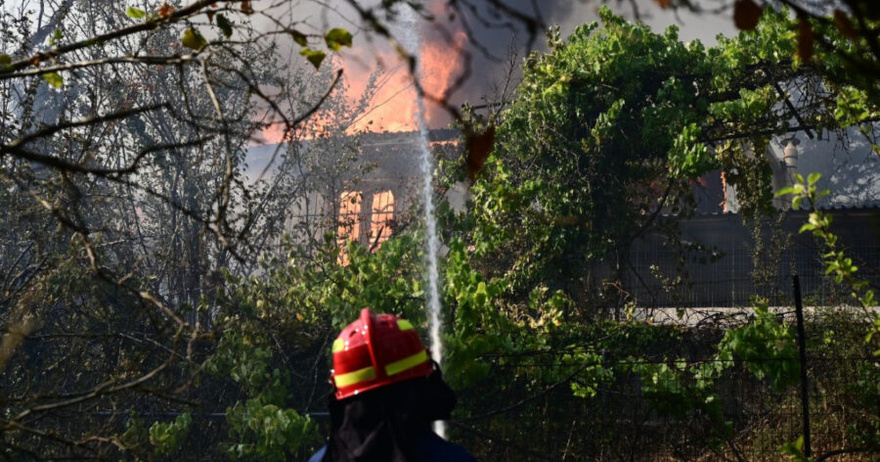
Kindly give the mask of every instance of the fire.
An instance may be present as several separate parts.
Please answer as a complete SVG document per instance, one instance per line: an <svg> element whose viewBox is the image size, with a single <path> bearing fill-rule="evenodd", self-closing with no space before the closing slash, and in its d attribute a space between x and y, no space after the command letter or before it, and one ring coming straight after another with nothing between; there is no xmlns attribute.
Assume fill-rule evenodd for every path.
<svg viewBox="0 0 880 462"><path fill-rule="evenodd" d="M395 51L370 49L369 43L355 43L355 48L347 53L340 62L347 83L346 98L353 103L359 100L366 91L370 76L379 71L377 88L362 116L348 129L348 133L371 132L404 132L417 130L417 93L409 67ZM442 38L437 34L425 34L419 48L420 83L429 100L445 100L453 84L461 74L464 63L463 50L467 43L467 34L456 24L446 24L447 28L453 29L448 38ZM426 122L431 129L449 125L449 115L441 108L426 101ZM277 123L262 131L262 138L270 143L282 142L284 133L283 126ZM429 10L438 18L446 17L442 12L445 4L443 0L431 0ZM305 123L321 125L321 121L314 117ZM365 61L371 65L364 66Z"/></svg>
<svg viewBox="0 0 880 462"><path fill-rule="evenodd" d="M350 83L349 98L354 100L364 93L368 76L380 66L385 66L380 86L364 115L355 126L353 131L381 131L396 132L413 131L417 129L417 93L409 67L396 52L388 51L376 56L376 65L367 72L362 72ZM460 25L454 23L428 24L428 28L443 27L453 30L446 37L433 30L423 31L418 53L420 85L430 100L445 100L451 87L462 72L464 47L467 43L467 35ZM428 126L435 129L449 124L448 114L439 107L426 102L426 117ZM442 0L431 0L427 8L435 18L447 17L444 11L446 2Z"/></svg>
<svg viewBox="0 0 880 462"><path fill-rule="evenodd" d="M340 196L337 235L337 243L343 250L339 256L339 264L348 265L348 256L344 250L347 241L354 241L368 246L372 250L378 249L391 236L395 207L395 199L391 190L374 192L371 198L367 196L372 204L369 215L364 215L363 205L364 199L363 191L344 191ZM366 235L362 235L363 224L368 224L369 229Z"/></svg>
<svg viewBox="0 0 880 462"><path fill-rule="evenodd" d="M416 91L409 71L400 58L392 53L388 52L377 58L374 68L367 72L362 72L355 75L348 75L352 78L348 91L348 99L357 100L367 89L369 75L378 68L382 68L386 64L392 64L380 77L377 83L378 88L369 103L368 107L350 130L354 132L364 131L369 132L387 131L392 132L412 131L417 129L417 118Z"/></svg>
<svg viewBox="0 0 880 462"><path fill-rule="evenodd" d="M450 44L436 41L423 44L420 51L421 68L423 77L421 82L424 92L436 100L445 101L453 85L462 72L462 52L467 42L467 34L462 30L458 30L452 38L454 43ZM430 126L446 125L447 114L434 104L428 108L426 117Z"/></svg>
<svg viewBox="0 0 880 462"><path fill-rule="evenodd" d="M260 133L262 140L267 144L276 144L282 142L284 138L285 134L285 128L284 124L280 123L273 123L267 127Z"/></svg>
<svg viewBox="0 0 880 462"><path fill-rule="evenodd" d="M395 132L413 131L417 129L417 93L409 67L395 51L376 52L373 64L369 69L347 66L346 75L349 79L348 98L354 102L364 93L370 75L378 69L382 74L378 82L378 88L363 116L350 131L378 132L382 131ZM462 54L467 41L467 34L457 27L449 40L435 36L421 42L418 56L421 76L420 83L424 91L433 99L445 99L452 85L462 72L463 61ZM426 117L429 127L438 127L448 124L448 115L438 107L428 104ZM444 2L440 0L433 0L429 8L436 17L445 17L442 13ZM358 57L370 54L366 50L357 49L352 53Z"/></svg>
<svg viewBox="0 0 880 462"><path fill-rule="evenodd" d="M387 54L378 60L381 64L390 62L397 64L381 79L380 86L364 115L353 128L354 131L377 131L400 132L417 130L417 92L409 69L398 56ZM454 36L454 44L449 44L441 41L423 42L420 47L419 56L421 78L420 83L423 90L431 99L445 99L451 87L460 74L462 65L461 54L467 39L465 31L458 31ZM439 108L428 103L426 117L429 127L443 126L448 123L447 115ZM349 98L355 99L366 90L366 78L357 78L349 87Z"/></svg>

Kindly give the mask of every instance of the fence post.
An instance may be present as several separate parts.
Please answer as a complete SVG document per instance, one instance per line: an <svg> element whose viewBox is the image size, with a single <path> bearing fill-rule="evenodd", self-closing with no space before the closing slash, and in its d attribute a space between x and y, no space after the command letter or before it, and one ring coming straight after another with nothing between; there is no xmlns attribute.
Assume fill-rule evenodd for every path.
<svg viewBox="0 0 880 462"><path fill-rule="evenodd" d="M797 323L797 331L799 352L800 368L800 378L802 407L804 454L807 458L811 457L810 428L809 414L807 364L805 337L804 318L800 284L798 275L796 273L793 277L793 285Z"/></svg>

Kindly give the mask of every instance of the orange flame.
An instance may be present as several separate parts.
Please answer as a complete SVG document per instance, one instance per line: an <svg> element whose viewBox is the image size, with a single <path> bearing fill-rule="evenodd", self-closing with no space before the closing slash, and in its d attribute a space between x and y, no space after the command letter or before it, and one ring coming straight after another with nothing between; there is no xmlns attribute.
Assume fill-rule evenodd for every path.
<svg viewBox="0 0 880 462"><path fill-rule="evenodd" d="M373 132L381 131L398 132L415 130L417 126L416 119L417 112L415 88L412 83L411 76L408 69L399 57L390 53L386 53L378 58L376 66L380 67L384 63L396 63L379 78L378 87L362 117L358 119L354 126L351 130ZM348 97L353 100L358 98L366 89L369 73L365 72L355 76L349 88Z"/></svg>
<svg viewBox="0 0 880 462"><path fill-rule="evenodd" d="M403 59L395 51L379 51L367 49L367 44L356 45L355 49L349 52L354 57L351 63L342 62L348 85L345 98L354 103L365 93L371 75L378 70L382 73L377 84L377 89L363 115L348 129L348 133L371 132L403 132L417 130L417 95L410 71ZM419 48L420 82L423 91L433 99L445 99L453 84L462 72L462 53L467 41L467 34L453 23L452 43L442 39L423 40ZM439 107L426 101L426 121L429 128L439 128L449 124L449 114ZM264 130L261 134L266 143L277 143L283 141L284 129L283 124L275 124ZM432 0L429 8L436 17L443 17L444 0ZM323 125L317 114L305 123L317 127ZM372 66L364 66L360 58L373 55Z"/></svg>
<svg viewBox="0 0 880 462"><path fill-rule="evenodd" d="M371 71L383 64L392 64L381 79L381 84L364 115L356 124L352 131L380 132L378 131L400 132L417 130L417 94L409 68L395 52L385 52L377 56L377 65ZM462 53L467 41L467 35L459 26L452 35L452 43L448 43L444 40L422 41L419 48L420 82L423 91L434 99L445 99L452 85L461 73L463 64ZM426 116L428 127L436 128L449 124L448 115L441 108L427 104ZM360 72L350 83L348 98L355 99L364 92L370 72ZM442 11L445 4L443 0L432 0L429 9L436 17L444 17Z"/></svg>
<svg viewBox="0 0 880 462"><path fill-rule="evenodd" d="M265 128L260 134L261 140L254 140L258 142L263 142L266 144L275 144L279 143L283 141L285 136L285 125L281 123L274 123Z"/></svg>
<svg viewBox="0 0 880 462"><path fill-rule="evenodd" d="M452 44L434 42L423 44L420 51L421 69L423 77L421 81L423 91L433 99L442 101L446 99L451 88L462 71L463 64L461 55L463 48L467 42L467 34L462 30L458 30L454 35ZM448 125L448 115L439 107L432 105L428 107L426 116L429 126Z"/></svg>

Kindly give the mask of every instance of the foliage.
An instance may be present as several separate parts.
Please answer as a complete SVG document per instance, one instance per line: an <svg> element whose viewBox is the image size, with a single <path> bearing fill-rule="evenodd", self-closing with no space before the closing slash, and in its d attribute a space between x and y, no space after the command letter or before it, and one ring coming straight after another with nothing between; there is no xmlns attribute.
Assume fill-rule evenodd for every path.
<svg viewBox="0 0 880 462"><path fill-rule="evenodd" d="M298 153L278 155L278 175L259 182L249 176L244 153L265 128L272 126L289 137L314 113L329 119L339 110L350 122L364 106L340 108L341 97L329 94L341 81L326 64L316 71L291 63L278 51L292 47L329 54L353 45L353 36L342 28L309 28L309 35L296 30L307 25L264 2L208 1L137 4L125 2L98 9L90 2L37 0L19 5L0 4L0 178L0 237L3 389L20 398L2 401L2 452L10 458L208 458L221 454L219 444L235 422L240 455L259 453L258 457L300 456L315 439L314 423L298 416L302 405L288 389L294 369L271 336L255 337L253 316L239 313L243 328L222 322L221 312L236 318L220 304L241 307L246 301L226 299L229 281L254 269L258 255L277 246L289 204L305 195L295 167ZM315 364L308 337L289 347L312 360L296 364L306 370ZM291 339L301 332L286 331L303 325L289 322L278 325ZM238 411L235 421L214 421L228 409ZM247 413L249 399L261 402L259 412ZM273 422L255 426L264 416Z"/></svg>
<svg viewBox="0 0 880 462"><path fill-rule="evenodd" d="M803 449L804 445L804 439L802 435L796 441L787 443L781 446L780 452L790 457L794 462L809 462L809 458L805 454Z"/></svg>
<svg viewBox="0 0 880 462"><path fill-rule="evenodd" d="M155 422L149 429L149 435L150 443L155 447L155 451L159 454L169 454L178 449L186 436L192 421L191 417L189 413L183 413L170 423Z"/></svg>
<svg viewBox="0 0 880 462"><path fill-rule="evenodd" d="M870 287L868 281L858 278L857 273L858 269L844 251L837 248L837 237L831 230L832 219L828 214L817 208L818 201L829 193L826 191L818 191L816 184L821 177L820 173L812 173L805 179L802 175L798 174L794 185L777 191L777 196L792 195L792 205L795 209L806 206L811 210L808 221L800 229L801 233L810 232L825 245L825 250L822 255L827 274L832 276L837 284L845 283L852 290L851 295L862 307L868 308L875 305L874 292Z"/></svg>
<svg viewBox="0 0 880 462"><path fill-rule="evenodd" d="M801 226L799 233L811 233L824 247L820 253L825 269L826 274L832 276L835 282L844 286L849 291L849 295L864 311L865 317L868 321L868 332L864 339L864 343L873 353L874 357L880 356L880 351L877 347L880 330L880 315L873 308L876 304L874 292L869 282L858 275L858 268L838 245L838 236L831 230L832 221L831 216L817 207L819 200L826 195L829 191L819 191L816 184L820 178L820 174L812 173L806 179L801 175L797 175L793 186L784 188L777 192L777 196L791 196L792 208L806 207L810 210L808 222ZM877 362L869 363L859 368L856 381L850 388L855 400L869 417L850 424L848 430L855 435L859 446L867 451L878 448L877 431L880 426L880 414L874 405L878 396L876 382L879 368ZM802 451L803 440L783 445L782 451L790 456L794 460L807 460Z"/></svg>
<svg viewBox="0 0 880 462"><path fill-rule="evenodd" d="M291 237L280 237L289 210L312 199L306 192L326 188L330 204L360 167L349 164L357 154L357 137L339 139L364 104L344 105L333 91L345 84L326 65L332 53L353 45L354 36L343 28L311 29L294 15L274 15L281 4L204 0L185 5L122 4L95 10L89 2L61 2L37 17L0 11L0 33L9 46L0 50L0 234L2 346L2 451L11 459L211 459L287 460L301 457L319 443L319 422L307 414L322 409L328 392L326 350L335 333L364 307L400 314L424 329L424 285L419 234L400 234L374 251L315 231L336 228L333 219L296 226ZM673 28L659 35L602 11L603 28L584 25L567 43L551 33L551 52L529 57L516 101L498 120L477 121L491 134L498 123L496 150L473 189L476 209L447 240L448 253L443 264L448 377L469 405L460 416L518 411L561 390L580 398L570 407L524 411L524 421L558 431L552 413L575 415L609 397L608 388L638 375L644 397L664 413L708 422L715 442L730 437L714 388L733 363L766 355L786 365L776 370L757 364L752 374L782 388L792 375L789 329L761 310L753 324L727 332L714 360L692 363L675 347L684 334L677 328L601 319L629 303L624 286L626 245L648 232L663 232L655 218L667 212L687 216L690 180L719 165L749 194L746 205L758 210L769 195L766 166L755 157L772 135L797 128L781 103L783 95L819 87L811 66L789 58L797 48L795 24L783 15L765 15L758 31L720 42L718 47L680 43ZM870 122L877 110L862 102L871 92L858 82L831 88L798 112L806 125ZM279 127L286 141L310 138L310 153L295 143L275 152L281 161L274 178L254 181L246 175L244 151L266 127ZM385 2L374 11L349 2L378 36L390 36L377 11L394 16L398 2ZM866 369L857 384L860 403L876 403L876 369ZM307 69L290 69L275 53L286 46L300 51ZM829 254L843 280L856 271L844 258ZM868 440L877 425L865 419L856 432ZM534 438L519 421L508 419L518 436ZM257 16L276 27L269 32L253 28ZM594 262L604 262L612 275L591 269ZM529 394L515 403L507 396ZM818 217L815 231L828 225Z"/></svg>
<svg viewBox="0 0 880 462"><path fill-rule="evenodd" d="M454 317L451 321L453 327L452 332L445 340L448 353L445 359L445 368L448 372L447 379L456 387L468 386L489 376L491 365L480 359L483 354L513 350L514 346L514 326L494 304L502 288L497 284L487 284L483 277L469 266L464 245L460 240L449 244L450 250L445 261L444 305L453 308Z"/></svg>
<svg viewBox="0 0 880 462"><path fill-rule="evenodd" d="M797 44L792 22L782 14L767 15L757 30L731 38L719 37L718 46L707 48L698 41L682 44L674 27L661 34L652 33L645 25L627 22L604 8L600 14L602 24L582 25L564 42L554 30L548 38L549 52L530 55L523 68L523 80L508 108L490 121L467 113L463 124L476 133L497 122L494 150L483 167L483 176L472 186L474 213L463 224L465 234L485 275L505 280L505 298L524 304L532 286L545 282L552 291L562 291L576 309L568 315L587 320L618 312L629 300L626 288L632 282L626 255L633 241L652 234L676 241L675 222L658 216L688 217L696 204L691 188L693 180L715 168L724 168L726 181L735 186L743 215L771 211L770 167L761 155L773 135L825 124L836 128L831 112L836 95L822 89L813 69L788 59ZM794 93L809 93L812 101L791 111L785 102Z"/></svg>
<svg viewBox="0 0 880 462"><path fill-rule="evenodd" d="M880 331L880 313L870 309L876 305L874 291L867 280L860 278L857 273L858 267L854 265L851 258L847 256L845 251L838 248L837 242L838 238L831 229L832 219L828 214L817 207L818 201L829 192L819 191L816 184L820 178L820 174L814 173L805 178L801 175L797 175L795 184L790 187L784 188L777 192L778 196L792 195L792 207L797 208L805 206L811 210L808 221L800 229L801 233L811 232L825 247L821 255L827 274L832 276L837 284L842 284L850 290L850 295L861 307L865 308L868 318L872 320L872 326L866 336L865 340L868 344L877 345ZM875 356L880 355L880 347L873 352Z"/></svg>
<svg viewBox="0 0 880 462"><path fill-rule="evenodd" d="M614 361L626 347L610 339L634 328L601 320L619 316L625 307L641 302L629 298L627 288L640 282L631 278L627 261L630 243L652 233L673 242L678 238L674 218L687 218L695 205L689 182L715 168L723 168L728 182L736 186L744 217L773 212L769 165L762 155L772 137L802 130L833 129L871 113L871 102L860 101L854 90L828 83L813 65L793 57L798 50L798 22L781 12L765 12L756 30L731 38L719 37L717 46L708 48L696 41L686 45L677 40L675 28L654 35L643 25L626 22L605 10L600 15L602 23L582 26L563 42L555 30L548 37L549 52L530 55L523 68L523 82L505 110L485 118L467 110L462 124L473 142L473 133L494 133L494 148L487 160L475 168L473 153L466 153L463 172L483 171L472 186L472 212L451 221L458 227L449 238L469 260L471 286L479 307L484 297L494 296L494 306L483 308L486 316L504 315L512 324L484 321L486 340L479 341L469 353L485 360L475 365L456 357L455 369L479 371L466 383L479 390L483 381L496 380L510 394L522 387L539 396L564 384L585 401L608 399L603 389L638 377L640 394L657 413L704 437L713 451L737 451L744 431L731 420L719 388L744 374L774 393L785 394L798 379L801 368L791 328L759 302L750 323L725 331L710 359L668 353L650 358L657 348L640 349ZM594 343L584 336L588 324L604 334ZM550 323L531 325L523 321L534 314ZM501 351L479 351L488 343ZM531 369L533 363L546 365L538 372ZM461 171L450 176L462 181ZM646 332L663 332L653 326Z"/></svg>
<svg viewBox="0 0 880 462"><path fill-rule="evenodd" d="M727 331L718 346L717 361L728 362L736 359L744 362L757 379L769 379L774 390L778 392L798 382L800 368L793 331L791 327L776 320L765 304L755 307L755 320L746 326Z"/></svg>
<svg viewBox="0 0 880 462"><path fill-rule="evenodd" d="M368 306L379 312L397 313L423 326L425 318L422 308L424 300L420 255L412 250L414 237L405 235L386 241L374 254L353 242L343 248L337 247L335 236L328 234L322 245L305 253L305 248L292 246L288 241L286 256L268 256L262 259L258 270L261 276L240 277L228 273L227 289L218 301L220 310L216 331L220 339L206 370L218 378L229 377L241 391L227 409L229 440L222 444L227 454L237 459L258 460L285 460L317 441L317 424L297 409L324 408L323 398L330 390L324 379L327 375L326 350L336 332L351 321L362 308ZM339 256L343 250L346 254L345 265Z"/></svg>
<svg viewBox="0 0 880 462"><path fill-rule="evenodd" d="M272 404L263 404L258 400L248 400L245 405L238 404L229 410L227 418L231 426L230 435L233 441L226 450L231 459L244 460L289 460L290 452L315 440L315 429L308 416L304 417L292 409L284 409Z"/></svg>
<svg viewBox="0 0 880 462"><path fill-rule="evenodd" d="M695 360L684 358L668 359L658 362L653 362L632 358L628 367L622 368L622 372L631 372L640 377L641 390L647 403L661 415L682 423L696 420L701 428L702 437L706 439L709 447L717 449L725 442L730 443L735 436L733 423L725 413L723 398L717 387L736 364L743 364L758 380L767 379L775 392L781 392L797 382L800 370L792 330L787 324L779 322L774 315L768 312L766 305L757 305L755 309L755 319L742 326L726 330L712 358Z"/></svg>
<svg viewBox="0 0 880 462"><path fill-rule="evenodd" d="M880 64L880 48L878 44L878 31L880 23L875 5L869 0L846 0L841 2L829 0L786 0L778 2L761 2L754 0L721 1L722 7L717 10L722 11L731 6L733 21L738 29L749 31L763 26L780 11L797 19L797 27L793 29L797 39L797 47L787 51L790 57L804 63L817 66L828 80L860 88L870 94L868 104L876 108L880 102L877 84L878 68ZM698 3L685 0L653 0L663 8L687 9L699 14L711 14Z"/></svg>

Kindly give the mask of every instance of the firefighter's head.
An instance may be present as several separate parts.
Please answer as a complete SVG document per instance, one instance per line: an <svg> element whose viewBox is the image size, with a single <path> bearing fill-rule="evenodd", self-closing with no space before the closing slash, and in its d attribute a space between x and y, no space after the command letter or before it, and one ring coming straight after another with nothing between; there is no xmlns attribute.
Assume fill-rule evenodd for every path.
<svg viewBox="0 0 880 462"><path fill-rule="evenodd" d="M360 393L410 379L430 376L434 371L434 364L418 333L409 321L390 314L374 314L366 307L361 312L360 317L342 330L332 345L333 367L330 380L335 388L335 398L339 400L359 395Z"/></svg>

